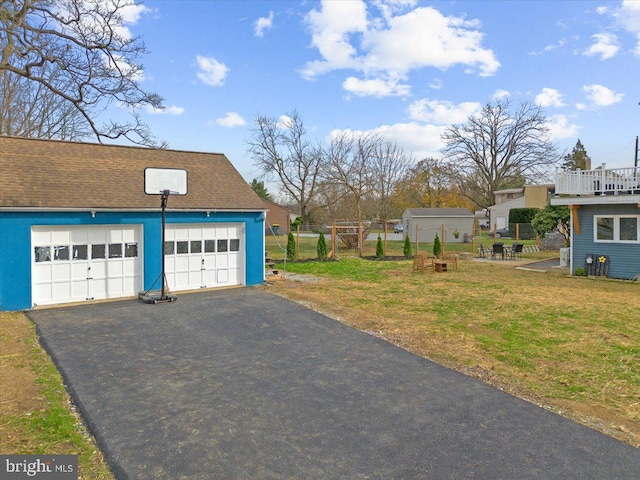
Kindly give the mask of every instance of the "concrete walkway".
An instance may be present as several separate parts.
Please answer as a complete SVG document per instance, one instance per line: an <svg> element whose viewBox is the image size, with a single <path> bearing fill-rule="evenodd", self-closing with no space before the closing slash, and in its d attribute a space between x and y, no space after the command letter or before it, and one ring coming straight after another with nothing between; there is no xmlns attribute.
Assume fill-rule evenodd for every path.
<svg viewBox="0 0 640 480"><path fill-rule="evenodd" d="M468 377L418 357L385 342L255 287L182 295L172 304L148 305L132 300L29 312L87 422L119 479L546 479L640 479L640 450L532 405Z"/></svg>

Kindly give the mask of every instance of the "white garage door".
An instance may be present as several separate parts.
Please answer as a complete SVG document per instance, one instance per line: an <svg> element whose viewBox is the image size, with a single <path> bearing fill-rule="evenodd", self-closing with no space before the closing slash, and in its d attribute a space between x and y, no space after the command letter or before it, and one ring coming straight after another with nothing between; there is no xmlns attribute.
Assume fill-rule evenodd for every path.
<svg viewBox="0 0 640 480"><path fill-rule="evenodd" d="M100 226L52 226L32 228L32 301L34 305L41 305L72 302L95 299L113 298L136 295L142 288L142 228L138 225L102 225Z"/></svg>
<svg viewBox="0 0 640 480"><path fill-rule="evenodd" d="M224 286L241 285L245 284L244 235L243 224L236 223L210 224L172 224L166 226L165 239L165 269L170 290L175 291Z"/></svg>

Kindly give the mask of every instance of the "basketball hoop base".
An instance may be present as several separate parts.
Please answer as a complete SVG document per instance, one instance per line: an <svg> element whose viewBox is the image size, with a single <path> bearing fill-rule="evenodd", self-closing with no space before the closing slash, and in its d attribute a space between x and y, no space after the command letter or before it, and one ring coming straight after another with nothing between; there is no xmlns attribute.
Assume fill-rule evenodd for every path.
<svg viewBox="0 0 640 480"><path fill-rule="evenodd" d="M155 304L160 303L173 302L177 300L177 296L166 292L163 298L160 290L156 290L158 291L139 292L138 297L141 302L148 304Z"/></svg>

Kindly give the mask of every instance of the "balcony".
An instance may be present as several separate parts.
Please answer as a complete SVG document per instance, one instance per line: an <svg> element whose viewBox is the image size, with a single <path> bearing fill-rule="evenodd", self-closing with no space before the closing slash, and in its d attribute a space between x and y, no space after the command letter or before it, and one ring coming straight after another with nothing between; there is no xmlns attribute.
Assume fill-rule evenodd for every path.
<svg viewBox="0 0 640 480"><path fill-rule="evenodd" d="M555 195L617 195L622 194L627 195L631 194L640 195L640 167L636 167L612 169L606 169L604 164L599 169L584 171L583 170L567 171L559 169L556 171L555 190Z"/></svg>

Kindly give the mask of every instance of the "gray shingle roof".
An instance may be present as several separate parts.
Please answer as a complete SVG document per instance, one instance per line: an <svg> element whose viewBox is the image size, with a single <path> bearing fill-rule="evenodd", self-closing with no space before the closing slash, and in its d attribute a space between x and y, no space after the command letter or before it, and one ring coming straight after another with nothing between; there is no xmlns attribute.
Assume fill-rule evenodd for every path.
<svg viewBox="0 0 640 480"><path fill-rule="evenodd" d="M186 169L188 174L188 194L183 196L171 196L168 205L168 209L251 210L265 210L264 204L229 161L224 154L191 152L172 150L21 138L0 136L0 208L93 209L123 209L130 210L159 208L160 200L159 195L145 195L144 190L144 171L146 167Z"/></svg>
<svg viewBox="0 0 640 480"><path fill-rule="evenodd" d="M407 210L411 216L416 217L440 217L463 216L469 216L473 218L474 214L466 208L411 208Z"/></svg>

